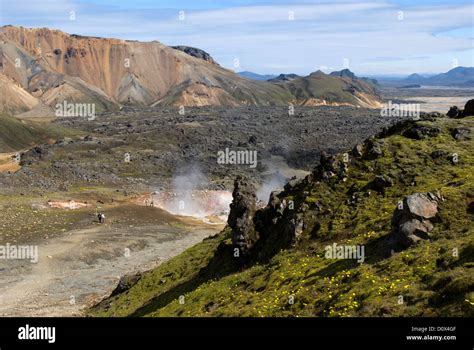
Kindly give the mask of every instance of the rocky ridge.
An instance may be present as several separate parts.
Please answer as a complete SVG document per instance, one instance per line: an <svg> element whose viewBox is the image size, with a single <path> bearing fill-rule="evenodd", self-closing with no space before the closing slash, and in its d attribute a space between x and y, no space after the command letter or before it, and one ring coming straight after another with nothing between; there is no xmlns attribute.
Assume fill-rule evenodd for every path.
<svg viewBox="0 0 474 350"><path fill-rule="evenodd" d="M252 214L254 202L251 187L242 187L246 180L240 178L236 183L236 202L240 205L231 222L245 217L245 231L238 231L235 225L229 226L222 233L174 259L175 268L183 261L191 260L199 267L156 289L144 287L167 270L157 269L125 294L105 300L90 311L95 315L140 315L155 316L172 315L295 316L472 316L474 301L472 270L474 255L473 201L474 197L472 139L455 139L451 133L451 129L472 126L473 117L455 118L424 116L420 120L400 122L355 147L353 151L329 156L322 154L320 163L311 174L301 181L290 181L281 193L272 193L268 205ZM333 247L365 247L363 263L350 256L327 256ZM421 138L405 137L407 131L421 127L440 128L440 132ZM140 299L147 300L151 295L160 302L136 313ZM173 302L172 293L185 293L187 302L184 306ZM234 248L247 250L245 255L233 255ZM245 238L238 241L231 239L237 231ZM445 152L434 159L431 154L435 151ZM211 271L219 271L214 279ZM207 259L201 254L211 254Z"/></svg>

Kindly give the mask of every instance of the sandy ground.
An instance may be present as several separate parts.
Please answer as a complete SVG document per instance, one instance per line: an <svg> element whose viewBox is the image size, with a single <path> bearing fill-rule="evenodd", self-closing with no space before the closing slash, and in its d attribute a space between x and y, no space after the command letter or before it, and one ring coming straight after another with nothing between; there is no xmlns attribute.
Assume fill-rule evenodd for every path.
<svg viewBox="0 0 474 350"><path fill-rule="evenodd" d="M0 260L0 272L2 276L0 283L0 316L80 316L84 308L108 295L117 286L120 276L138 271L145 271L176 255L210 235L217 233L222 229L223 225L207 225L196 220L183 218L185 225L134 226L117 228L106 224L87 229L70 231L61 236L38 244L38 263L33 263L28 260Z"/></svg>
<svg viewBox="0 0 474 350"><path fill-rule="evenodd" d="M17 171L21 168L18 162L14 161L13 156L18 152L12 152L10 153L0 153L0 173L7 172L12 172L12 173Z"/></svg>
<svg viewBox="0 0 474 350"><path fill-rule="evenodd" d="M426 112L432 112L436 111L437 112L446 113L451 106L457 106L462 109L468 100L472 98L469 97L415 97L411 98L404 98L408 101L413 101L413 104L423 100L423 103L420 103L420 110ZM473 94L474 97L474 91Z"/></svg>

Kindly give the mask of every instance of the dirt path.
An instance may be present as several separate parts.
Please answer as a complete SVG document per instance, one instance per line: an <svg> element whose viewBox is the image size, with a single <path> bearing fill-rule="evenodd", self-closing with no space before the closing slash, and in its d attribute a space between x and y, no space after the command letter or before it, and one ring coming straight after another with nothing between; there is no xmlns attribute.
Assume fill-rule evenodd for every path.
<svg viewBox="0 0 474 350"><path fill-rule="evenodd" d="M0 316L79 316L83 308L109 294L116 286L120 276L134 272L147 270L176 255L210 235L220 231L223 226L201 224L192 219L184 225L134 226L118 228L105 225L87 229L71 231L38 246L39 261L35 264L25 260L0 260Z"/></svg>

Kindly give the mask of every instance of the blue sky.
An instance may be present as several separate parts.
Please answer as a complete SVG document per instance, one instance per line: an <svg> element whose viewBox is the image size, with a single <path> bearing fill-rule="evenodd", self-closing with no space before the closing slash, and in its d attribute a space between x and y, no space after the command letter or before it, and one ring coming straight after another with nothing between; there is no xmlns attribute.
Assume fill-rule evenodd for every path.
<svg viewBox="0 0 474 350"><path fill-rule="evenodd" d="M331 1L315 0L294 1L288 0L197 0L193 1L167 0L154 1L150 0L119 1L105 0L1 0L0 23L36 27L49 27L77 34L149 41L157 40L167 45L186 45L198 47L207 51L223 66L238 71L247 70L265 74L290 73L307 74L318 69L328 72L347 67L359 74L399 74L444 72L456 66L474 66L474 6L472 1L450 0L411 1L407 0L335 0ZM70 19L71 10L75 12L75 20ZM184 10L184 18L178 15ZM238 59L239 67L234 65Z"/></svg>

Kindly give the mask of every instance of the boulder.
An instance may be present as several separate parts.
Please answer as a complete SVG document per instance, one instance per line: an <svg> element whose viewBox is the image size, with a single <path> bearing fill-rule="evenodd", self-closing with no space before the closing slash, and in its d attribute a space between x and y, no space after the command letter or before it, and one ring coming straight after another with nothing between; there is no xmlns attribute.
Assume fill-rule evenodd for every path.
<svg viewBox="0 0 474 350"><path fill-rule="evenodd" d="M398 227L400 238L400 242L403 246L407 247L418 242L420 239L429 239L428 233L433 229L433 225L427 220L410 219L406 219L401 222Z"/></svg>
<svg viewBox="0 0 474 350"><path fill-rule="evenodd" d="M294 244L301 236L303 232L304 228L304 224L303 215L299 213L296 217L289 220L289 230L288 235L290 238L291 243Z"/></svg>
<svg viewBox="0 0 474 350"><path fill-rule="evenodd" d="M269 198L268 205L274 211L276 211L281 205L281 201L278 197L279 191L272 191Z"/></svg>
<svg viewBox="0 0 474 350"><path fill-rule="evenodd" d="M389 176L385 175L379 175L374 178L374 179L369 185L370 188L378 192L383 193L385 192L385 188L393 186L393 181Z"/></svg>
<svg viewBox="0 0 474 350"><path fill-rule="evenodd" d="M442 113L438 112L430 112L426 113L422 113L426 118L430 120L434 120L438 118L440 118L444 116ZM423 121L423 116L421 118Z"/></svg>
<svg viewBox="0 0 474 350"><path fill-rule="evenodd" d="M351 154L356 157L359 158L363 156L363 152L364 148L362 144L358 144L352 149Z"/></svg>
<svg viewBox="0 0 474 350"><path fill-rule="evenodd" d="M328 180L332 178L336 178L338 180L342 180L347 177L348 167L348 159L346 159L346 155L334 155L330 156L325 152L321 152L320 159L320 164L316 168L313 173L318 179L324 180Z"/></svg>
<svg viewBox="0 0 474 350"><path fill-rule="evenodd" d="M268 206L275 217L275 219L276 219L282 216L287 206L286 200L281 201L279 197L278 196L279 192L277 191L273 191L270 195Z"/></svg>
<svg viewBox="0 0 474 350"><path fill-rule="evenodd" d="M392 249L403 249L407 248L421 240L429 238L429 233L433 228L432 220L435 218L438 212L438 203L443 199L439 194L427 193L415 193L404 198L398 205L392 218L392 234L390 238L389 243Z"/></svg>
<svg viewBox="0 0 474 350"><path fill-rule="evenodd" d="M464 110L459 109L457 106L452 106L447 113L447 116L451 118L462 118L474 115L474 99L472 99L467 101L464 107Z"/></svg>
<svg viewBox="0 0 474 350"><path fill-rule="evenodd" d="M404 204L409 213L418 217L428 219L435 217L438 211L438 196L431 193L424 194L422 193L417 193L412 195L405 197Z"/></svg>
<svg viewBox="0 0 474 350"><path fill-rule="evenodd" d="M20 165L23 166L27 166L32 164L38 161L39 160L46 158L49 154L49 146L45 145L39 145L41 146L36 146L29 150L23 153L21 153L21 158Z"/></svg>
<svg viewBox="0 0 474 350"><path fill-rule="evenodd" d="M416 125L411 128L407 130L403 133L403 136L414 139L419 140L429 137L434 137L438 136L441 132L441 129L437 127L433 127L420 125Z"/></svg>
<svg viewBox="0 0 474 350"><path fill-rule="evenodd" d="M383 156L383 151L382 149L384 144L383 140L377 140L369 139L367 143L367 150L365 155L365 159L372 160L376 159Z"/></svg>
<svg viewBox="0 0 474 350"><path fill-rule="evenodd" d="M474 116L474 99L472 99L466 102L464 109L463 114L464 117L473 116Z"/></svg>
<svg viewBox="0 0 474 350"><path fill-rule="evenodd" d="M455 139L459 141L460 140L468 140L472 137L470 137L471 132L471 128L467 127L459 127L451 130L451 134L453 137Z"/></svg>
<svg viewBox="0 0 474 350"><path fill-rule="evenodd" d="M446 115L450 118L457 118L461 115L462 111L457 108L459 107L455 106L451 106L449 110Z"/></svg>
<svg viewBox="0 0 474 350"><path fill-rule="evenodd" d="M122 293L128 290L135 284L140 280L142 275L139 273L134 273L136 274L126 275L121 277L117 286L112 292L110 296L114 296Z"/></svg>

